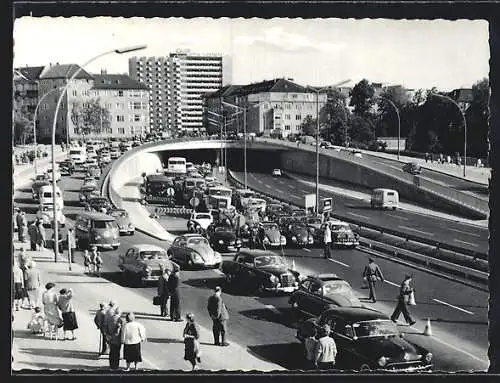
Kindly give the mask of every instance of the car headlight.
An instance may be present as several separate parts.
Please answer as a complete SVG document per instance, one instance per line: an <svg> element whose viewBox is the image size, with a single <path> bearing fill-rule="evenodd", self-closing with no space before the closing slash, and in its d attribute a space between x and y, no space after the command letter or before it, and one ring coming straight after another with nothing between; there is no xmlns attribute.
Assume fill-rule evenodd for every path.
<svg viewBox="0 0 500 383"><path fill-rule="evenodd" d="M387 364L387 359L383 356L379 358L377 362L379 366L383 367L384 366Z"/></svg>
<svg viewBox="0 0 500 383"><path fill-rule="evenodd" d="M265 243L269 243L270 241L268 237L265 237L263 241Z"/></svg>
<svg viewBox="0 0 500 383"><path fill-rule="evenodd" d="M279 281L279 279L274 275L270 275L269 280L273 283L275 283Z"/></svg>
<svg viewBox="0 0 500 383"><path fill-rule="evenodd" d="M296 242L295 241L297 240L296 236L292 236L291 240L292 238L292 241Z"/></svg>
<svg viewBox="0 0 500 383"><path fill-rule="evenodd" d="M129 222L128 226L131 230L132 229L135 227L130 223Z"/></svg>
<svg viewBox="0 0 500 383"><path fill-rule="evenodd" d="M426 354L424 358L426 362L431 362L433 356L432 353L431 354L430 352Z"/></svg>
<svg viewBox="0 0 500 383"><path fill-rule="evenodd" d="M144 270L146 274L151 274L152 270L150 266L146 266L145 265Z"/></svg>
<svg viewBox="0 0 500 383"><path fill-rule="evenodd" d="M223 243L224 245L224 241L222 239L217 242L222 245Z"/></svg>
<svg viewBox="0 0 500 383"><path fill-rule="evenodd" d="M94 234L94 238L97 240L101 238L102 237L98 234Z"/></svg>

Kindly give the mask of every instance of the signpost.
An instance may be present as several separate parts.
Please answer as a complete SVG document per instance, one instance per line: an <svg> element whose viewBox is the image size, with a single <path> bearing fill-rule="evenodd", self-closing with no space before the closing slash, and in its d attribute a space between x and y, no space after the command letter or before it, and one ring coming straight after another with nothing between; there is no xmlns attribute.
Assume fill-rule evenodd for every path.
<svg viewBox="0 0 500 383"><path fill-rule="evenodd" d="M175 195L175 190L173 188L169 187L166 192L168 193L166 194L170 197L171 197Z"/></svg>
<svg viewBox="0 0 500 383"><path fill-rule="evenodd" d="M324 198L323 200L322 198L321 205L322 209L321 211L325 218L326 219L328 219L331 211L332 211L332 198Z"/></svg>
<svg viewBox="0 0 500 383"><path fill-rule="evenodd" d="M190 199L190 205L194 208L195 208L199 205L200 201L198 198L194 197Z"/></svg>
<svg viewBox="0 0 500 383"><path fill-rule="evenodd" d="M316 195L314 194L308 194L304 196L305 200L304 201L305 209L306 213L308 213L312 211L315 211L316 205Z"/></svg>

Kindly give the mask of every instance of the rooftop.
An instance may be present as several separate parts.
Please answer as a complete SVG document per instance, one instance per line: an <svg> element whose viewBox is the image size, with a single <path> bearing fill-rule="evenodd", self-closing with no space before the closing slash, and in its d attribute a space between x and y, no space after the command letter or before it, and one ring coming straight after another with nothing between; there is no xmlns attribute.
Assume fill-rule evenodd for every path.
<svg viewBox="0 0 500 383"><path fill-rule="evenodd" d="M84 70L79 66L75 64L64 64L62 65L58 64L53 65L45 66L40 75L39 76L40 79L60 79L69 78L73 76L79 69L80 71L75 78L79 79L83 79L92 80L92 76Z"/></svg>
<svg viewBox="0 0 500 383"><path fill-rule="evenodd" d="M471 102L473 98L472 89L468 88L459 88L461 89L456 89L447 94L449 96L455 100L455 101L460 102L470 103Z"/></svg>
<svg viewBox="0 0 500 383"><path fill-rule="evenodd" d="M26 67L15 68L14 70L21 74L26 80L34 82L38 79L40 75L44 68L43 66L30 67L26 66Z"/></svg>
<svg viewBox="0 0 500 383"><path fill-rule="evenodd" d="M121 74L93 74L94 82L93 89L108 89L139 90L149 90L146 86L131 78L127 75Z"/></svg>
<svg viewBox="0 0 500 383"><path fill-rule="evenodd" d="M254 94L268 92L284 93L288 92L299 93L307 93L308 89L283 78L277 78L279 79L267 80L242 86L240 85L234 85L226 86L213 93L207 94L203 97L208 98L215 98L225 96L245 96L250 94Z"/></svg>

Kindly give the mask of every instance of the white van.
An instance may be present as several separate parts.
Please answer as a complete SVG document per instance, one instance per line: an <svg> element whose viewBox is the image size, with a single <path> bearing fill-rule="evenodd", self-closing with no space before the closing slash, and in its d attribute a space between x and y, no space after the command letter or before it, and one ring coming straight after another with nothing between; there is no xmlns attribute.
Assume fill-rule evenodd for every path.
<svg viewBox="0 0 500 383"><path fill-rule="evenodd" d="M45 185L40 188L39 193L39 201L40 205L44 205L53 204L53 193L52 195L53 190L52 185ZM58 209L63 209L64 206L63 197L61 190L57 185L56 187L56 204Z"/></svg>
<svg viewBox="0 0 500 383"><path fill-rule="evenodd" d="M85 147L71 147L69 151L69 156L75 163L80 165L86 162L87 158L86 149Z"/></svg>
<svg viewBox="0 0 500 383"><path fill-rule="evenodd" d="M399 207L399 196L397 191L390 189L381 188L377 188L372 191L371 200L371 208L391 208L394 210Z"/></svg>

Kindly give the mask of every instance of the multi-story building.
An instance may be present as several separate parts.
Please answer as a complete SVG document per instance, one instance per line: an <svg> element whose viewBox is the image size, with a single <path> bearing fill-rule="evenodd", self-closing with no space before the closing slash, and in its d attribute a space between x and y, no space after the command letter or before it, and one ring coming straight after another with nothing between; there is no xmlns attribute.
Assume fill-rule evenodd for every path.
<svg viewBox="0 0 500 383"><path fill-rule="evenodd" d="M18 107L26 107L27 111L32 113L34 112L38 102L38 78L44 67L43 66L31 67L14 68L14 95Z"/></svg>
<svg viewBox="0 0 500 383"><path fill-rule="evenodd" d="M57 118L56 133L57 140L71 139L79 136L71 118L74 104L84 107L93 100L98 100L101 107L108 110L110 119L109 128L101 130L98 125L90 136L103 138L112 137L130 137L149 132L149 94L146 87L126 75L118 75L102 73L98 75L92 75L81 69L78 74L71 81L61 103ZM48 92L53 93L45 97L39 107L37 119L38 123L37 130L41 142L50 140L55 109L61 90L80 67L74 64L64 65L55 64L45 67L40 74L38 80L39 94L40 98Z"/></svg>
<svg viewBox="0 0 500 383"><path fill-rule="evenodd" d="M150 93L150 119L152 129L158 131L204 131L203 114L203 105L202 94L215 91L231 81L231 62L228 56L213 54L196 54L179 50L166 57L134 57L129 60L129 75L133 78L147 86Z"/></svg>
<svg viewBox="0 0 500 383"><path fill-rule="evenodd" d="M227 102L246 108L246 128L247 132L270 134L272 132L279 132L284 138L291 134L297 134L301 133L303 121L308 117L315 119L317 115L317 109L321 110L327 100L327 93L321 93L317 94L306 88L283 78L226 89L223 93L217 92L205 95L206 119L208 120L210 113L220 113L226 109L228 114L234 114L236 110L222 103L222 98Z"/></svg>

